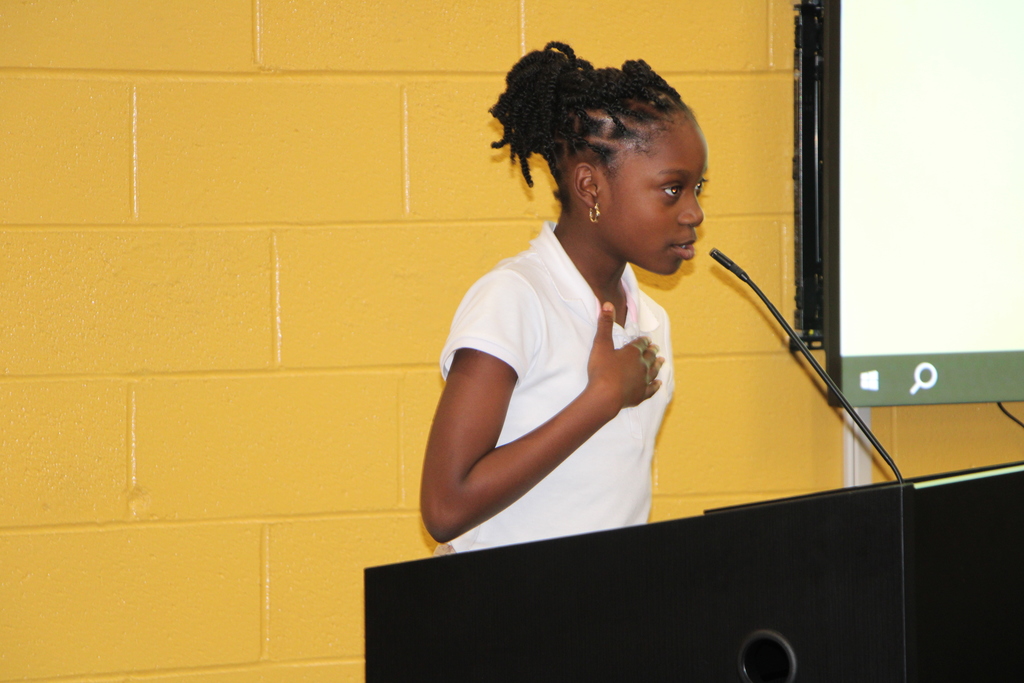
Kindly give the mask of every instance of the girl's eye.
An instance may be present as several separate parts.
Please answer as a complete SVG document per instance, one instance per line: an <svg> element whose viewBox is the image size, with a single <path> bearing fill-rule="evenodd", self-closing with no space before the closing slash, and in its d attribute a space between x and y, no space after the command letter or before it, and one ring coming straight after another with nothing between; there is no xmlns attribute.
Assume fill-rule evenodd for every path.
<svg viewBox="0 0 1024 683"><path fill-rule="evenodd" d="M694 192L696 194L694 195L699 197L701 194L703 189L703 185L707 182L707 179L703 178L696 184Z"/></svg>
<svg viewBox="0 0 1024 683"><path fill-rule="evenodd" d="M677 185L669 187L664 190L669 196L676 197L681 194L683 189L681 185Z"/></svg>

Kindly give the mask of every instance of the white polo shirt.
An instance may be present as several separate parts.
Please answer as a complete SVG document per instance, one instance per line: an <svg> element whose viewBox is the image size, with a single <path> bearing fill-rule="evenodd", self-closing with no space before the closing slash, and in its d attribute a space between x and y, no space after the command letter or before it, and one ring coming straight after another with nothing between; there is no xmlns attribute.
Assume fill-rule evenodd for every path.
<svg viewBox="0 0 1024 683"><path fill-rule="evenodd" d="M587 367L601 305L554 235L554 224L546 222L529 249L502 262L469 289L458 309L441 356L442 374L446 377L456 350L464 347L483 351L511 365L518 377L497 446L513 441L552 418L582 392L588 382ZM613 337L616 349L639 336L649 336L666 360L659 373L662 385L656 394L638 406L624 409L523 497L492 518L451 542L456 551L460 552L646 523L651 506L651 467L655 438L674 388L671 339L666 311L638 288L635 276L628 263L621 280L627 299L626 327L614 324Z"/></svg>

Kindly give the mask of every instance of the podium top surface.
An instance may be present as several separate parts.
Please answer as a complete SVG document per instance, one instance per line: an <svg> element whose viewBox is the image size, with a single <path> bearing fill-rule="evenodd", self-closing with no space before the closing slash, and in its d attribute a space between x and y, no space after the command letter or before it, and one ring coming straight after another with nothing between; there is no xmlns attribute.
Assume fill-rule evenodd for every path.
<svg viewBox="0 0 1024 683"><path fill-rule="evenodd" d="M705 515L742 510L764 506L782 504L830 496L842 496L888 488L897 488L919 490L950 484L959 484L982 479L1024 472L1024 461L1020 461L948 472L936 473L907 478L902 485L894 481L874 483L864 486L825 490L801 495L763 501L758 501L705 510Z"/></svg>

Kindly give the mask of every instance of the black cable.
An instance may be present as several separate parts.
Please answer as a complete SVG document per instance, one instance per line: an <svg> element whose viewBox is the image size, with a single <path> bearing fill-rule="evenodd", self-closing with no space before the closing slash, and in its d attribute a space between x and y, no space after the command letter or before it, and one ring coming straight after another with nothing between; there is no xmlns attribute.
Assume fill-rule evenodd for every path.
<svg viewBox="0 0 1024 683"><path fill-rule="evenodd" d="M1002 412L1008 417L1022 427L1024 427L1024 423L1019 419L1013 415L1003 406L1002 402L997 402L997 405Z"/></svg>

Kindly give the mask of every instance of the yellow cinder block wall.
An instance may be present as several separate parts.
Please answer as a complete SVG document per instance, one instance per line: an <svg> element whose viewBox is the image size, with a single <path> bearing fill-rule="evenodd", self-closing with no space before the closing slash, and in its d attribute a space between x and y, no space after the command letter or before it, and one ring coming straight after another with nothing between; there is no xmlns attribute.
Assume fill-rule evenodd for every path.
<svg viewBox="0 0 1024 683"><path fill-rule="evenodd" d="M504 154L488 148L499 132L487 113L516 58L554 38L568 42L599 67L642 56L673 83L696 111L712 150L699 259L673 278L642 277L672 315L679 387L657 450L655 519L695 514L708 507L841 486L841 421L749 294L705 258L710 245L731 253L787 309L792 298L792 13L789 0L653 3L554 0L330 2L323 0L91 0L44 2L0 2L0 680L253 682L362 681L362 568L425 556L432 550L417 512L420 459L441 382L435 360L464 289L499 259L519 251L555 209L546 175L529 191ZM876 421L910 474L1024 457L1020 436L986 406L881 410Z"/></svg>

